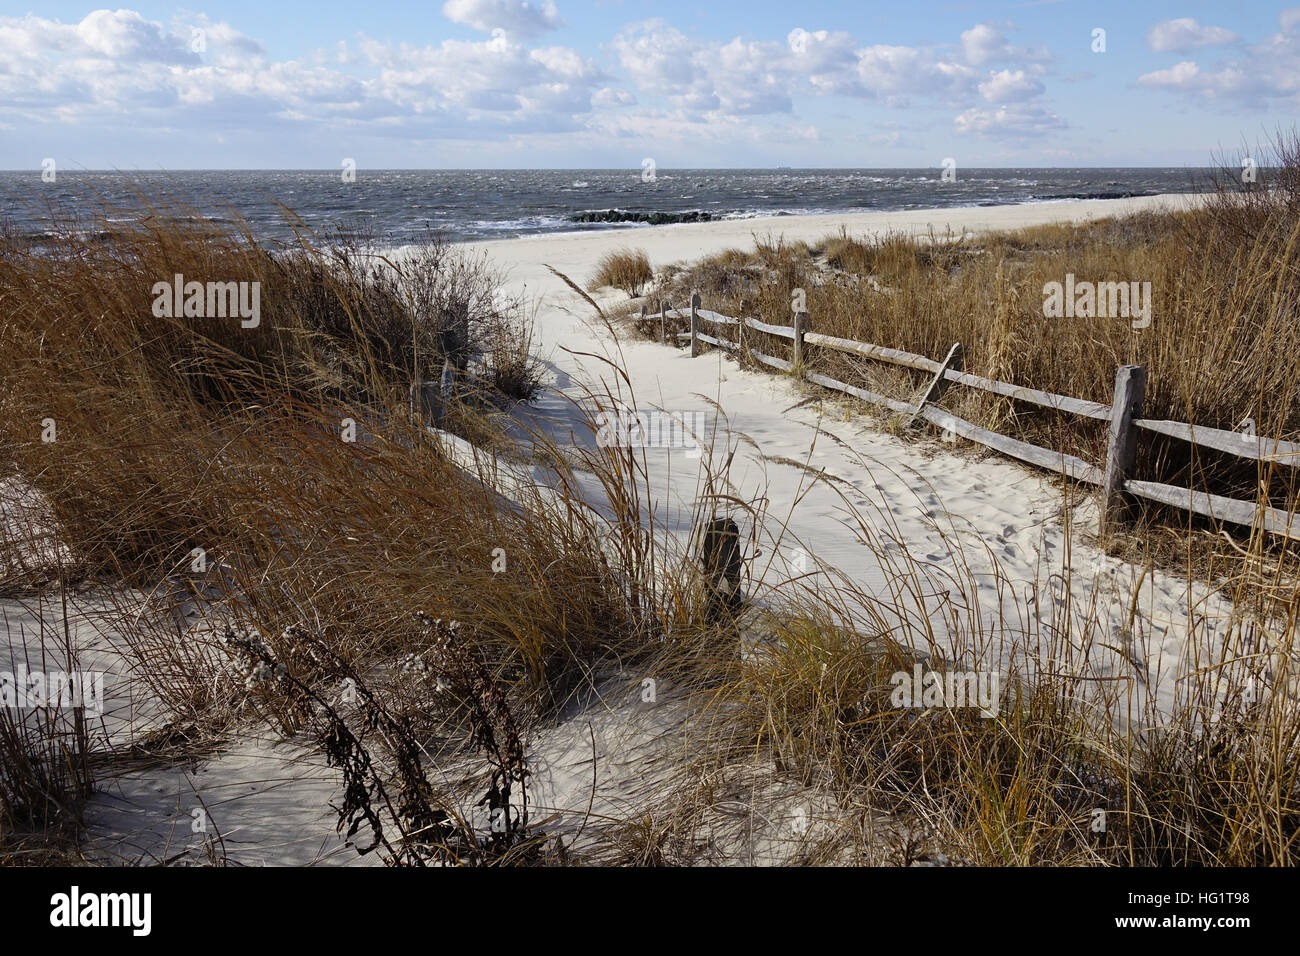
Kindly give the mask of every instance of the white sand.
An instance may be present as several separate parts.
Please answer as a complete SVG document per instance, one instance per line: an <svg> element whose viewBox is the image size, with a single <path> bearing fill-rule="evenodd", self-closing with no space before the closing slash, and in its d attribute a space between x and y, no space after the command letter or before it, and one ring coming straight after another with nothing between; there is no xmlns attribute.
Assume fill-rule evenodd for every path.
<svg viewBox="0 0 1300 956"><path fill-rule="evenodd" d="M703 223L609 229L599 231L567 233L475 244L475 248L486 250L499 265L510 269L513 281L539 293L560 288L543 264L552 266L584 285L600 257L610 250L626 246L644 249L656 268L672 262L687 261L727 249L751 247L754 235L811 241L839 233L841 226L854 236L894 233L923 234L932 231L939 234L1020 228L1054 222L1078 222L1155 208L1184 207L1197 201L1194 195L1169 194L1159 196L1112 200L1055 201L991 207L968 207L890 212L767 217Z"/></svg>
<svg viewBox="0 0 1300 956"><path fill-rule="evenodd" d="M576 353L601 353L628 371L639 406L675 412L704 411L720 434L713 464L737 448L730 474L732 493L746 500L766 498L769 517L757 534L764 557L755 565L752 593L798 574L799 549L829 578L849 581L865 595L888 595L896 577L862 541L878 533L898 539L884 546L930 566L935 592L917 612L940 617L947 600L961 604L961 594L946 579L968 565L978 584L982 634L953 636L946 656L1006 667L1009 661L1001 624L1038 635L1053 615L1053 575L1072 565L1071 588L1081 614L1093 615L1108 648L1094 647L1090 661L1096 675L1136 675L1138 697L1153 689L1165 710L1172 703L1177 676L1205 659L1206 647L1189 648L1184 638L1190 615L1226 623L1231 608L1206 588L1160 572L1146 576L1138 595L1136 627L1129 633L1129 607L1141 570L1106 557L1094 547L1095 508L1085 489L1074 489L1067 535L1063 496L1045 474L996 455L974 456L968 443L957 447L890 436L868 417L843 415L834 403L803 403L807 395L785 376L743 370L717 350L692 359L688 351L624 337L620 343L590 317L591 309L545 268L549 264L584 285L602 254L625 245L645 249L656 268L733 248L750 248L754 235L816 240L845 228L854 235L887 233L960 233L1089 219L1196 202L1195 197L1176 195L1135 199L1043 203L1001 207L776 218L666 226L503 241L475 246L508 271L512 288L539 300L536 349L550 366L552 391L538 403L557 436L590 444L593 436L576 424L572 405L593 382L619 388L607 365ZM660 520L672 531L688 532L704 465L678 450L647 449L652 497ZM813 483L796 462L822 472L833 480ZM625 297L607 290L602 300L614 304ZM1014 590L998 589L997 574L1009 581ZM718 403L727 420L718 420L709 403Z"/></svg>
<svg viewBox="0 0 1300 956"><path fill-rule="evenodd" d="M832 216L789 217L605 231L486 243L475 246L508 271L511 288L538 301L536 350L549 365L551 390L538 400L536 414L559 440L591 445L595 439L573 410L588 388L621 388L609 366L583 353L604 356L628 372L639 408L706 412L717 437L713 466L735 450L728 491L745 500L766 499L768 516L755 535L764 556L753 565L749 593L761 601L799 572L801 548L811 571L800 586L824 590L837 581L894 604L893 585L904 552L925 567L927 594L913 602L917 618L933 621L946 657L979 669L1039 666L1044 636L1061 625L1062 569L1072 566L1073 629L1091 638L1072 642L1074 660L1052 659L1054 668L1088 658L1091 676L1132 678L1134 715L1149 697L1168 713L1180 675L1206 661L1211 649L1186 641L1189 619L1201 615L1224 625L1231 606L1201 585L1106 558L1093 544L1097 509L1085 490L1074 488L1069 505L1047 475L1004 458L926 439L892 437L870 417L844 414L837 402L811 401L788 377L742 370L720 351L690 359L689 352L624 336L618 342L591 315L591 308L545 268L549 264L584 286L602 254L624 245L646 250L655 268L753 244L754 235L816 240L846 228L850 234L971 232L1095 218L1195 202L1193 197L1046 203L1020 206ZM690 751L680 723L667 712L655 715L632 696L621 708L611 699L529 742L530 755L539 768L536 797L551 829L571 839L593 804L602 815L649 797L646 782L661 779L670 754ZM651 503L659 525L683 537L690 531L705 462L678 450L647 449ZM723 857L738 862L782 860L793 852L798 815L817 805L818 793L760 799L768 832L737 837L721 814L713 819ZM953 583L969 567L975 592L960 628L946 628L943 617L968 600ZM588 726L602 725L594 791ZM517 493L522 470L510 467L498 480L504 491ZM894 563L892 570L863 541L874 535ZM607 290L596 298L614 305L625 297ZM813 483L799 462L831 479ZM1135 587L1137 618L1130 634L1129 615ZM593 481L586 488L597 501L601 492Z"/></svg>

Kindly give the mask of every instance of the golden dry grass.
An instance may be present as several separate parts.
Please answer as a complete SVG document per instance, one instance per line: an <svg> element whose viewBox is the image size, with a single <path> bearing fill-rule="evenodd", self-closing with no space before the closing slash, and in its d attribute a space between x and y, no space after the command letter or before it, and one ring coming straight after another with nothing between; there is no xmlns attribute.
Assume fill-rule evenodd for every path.
<svg viewBox="0 0 1300 956"><path fill-rule="evenodd" d="M622 249L609 252L601 258L594 274L588 284L588 288L591 292L604 287L618 288L631 297L640 296L645 288L655 277L645 250Z"/></svg>
<svg viewBox="0 0 1300 956"><path fill-rule="evenodd" d="M690 556L653 521L648 459L631 449L561 447L543 433L520 445L460 408L460 422L490 438L497 455L468 471L407 412L408 381L438 360L436 335L417 303L435 302L457 268L482 292L481 273L445 258L393 285L305 240L298 257L273 257L242 238L163 228L83 248L70 239L41 254L0 246L0 299L7 309L0 346L0 432L10 476L40 493L66 551L54 578L93 573L140 588L150 599L123 601L120 624L136 674L166 706L169 731L189 747L252 723L311 738L348 765L384 829L382 850L394 862L561 863L525 831L518 843L466 831L465 801L523 785L528 733L550 721L609 662L679 684L692 704L670 786L620 819L594 822L595 848L567 862L699 862L723 851L697 835L755 776L818 790L827 800L834 831L791 859L907 864L923 853L982 864L1294 864L1299 835L1296 584L1247 590L1228 580L1240 609L1217 656L1203 657L1168 715L1126 706L1142 675L1105 676L1091 666L1088 648L1108 635L1073 629L1069 600L1046 620L1024 605L987 619L969 566L941 574L913 559L884 516L843 509L884 571L893 599L865 593L831 568L769 589L764 606L712 625ZM1175 377L1176 335L1140 346L1114 330L1066 336L1053 356L1036 356L1016 335L1033 331L1032 301L1015 291L1082 257L1078 273L1116 255L1121 269L1166 262L1172 282L1209 284L1212 276L1170 238L1205 221L1176 219L1058 229L976 243L890 241L860 249L837 239L838 261L871 269L884 293L851 271L815 286L822 250L773 243L705 265L739 308L777 319L797 281L807 281L814 320L822 330L935 354L950 336L971 335L973 370L1078 395L1130 346ZM997 720L949 708L899 709L888 699L892 677L923 656L936 671L956 667L956 644L979 650L978 661L1050 659L1051 670L1009 669ZM89 776L52 777L46 752L0 726L0 757L19 774L0 778L0 833L73 827ZM153 282L179 271L188 277L265 280L263 324L153 319L147 294ZM1293 267L1281 227L1255 231L1231 274L1213 274L1224 295L1252 293L1262 306ZM707 472L696 519L721 510L783 535L762 509L763 489L730 489L725 464ZM1289 408L1255 386L1203 367L1208 384L1256 397L1264 420L1295 429ZM511 502L495 490L514 457L551 475L549 490L523 488ZM174 612L186 595L220 618L214 630L178 628ZM357 711L321 712L342 677L363 689ZM1213 349L1225 305L1203 303L1191 321ZM1250 358L1277 387L1290 381L1273 348ZM472 764L458 790L432 771ZM585 414L614 408L614 395L588 394ZM969 310L988 295L997 323L980 322ZM938 590L955 595L940 617L924 601ZM1295 335L1252 310L1266 335ZM455 650L446 646L447 620L460 622ZM1090 827L1096 809L1108 811L1104 835ZM41 441L44 420L56 422L57 440ZM1173 290L1171 301L1197 303L1193 292ZM1177 386L1152 396L1169 409ZM345 418L357 425L357 441L344 441ZM628 378L610 367L624 401ZM58 812L31 815L43 800ZM349 790L354 813L368 805Z"/></svg>

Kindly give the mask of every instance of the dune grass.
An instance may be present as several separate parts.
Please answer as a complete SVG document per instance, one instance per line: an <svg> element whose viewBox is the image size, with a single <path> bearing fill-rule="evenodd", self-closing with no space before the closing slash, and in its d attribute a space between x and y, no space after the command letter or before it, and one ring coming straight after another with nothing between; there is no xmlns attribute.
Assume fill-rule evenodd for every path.
<svg viewBox="0 0 1300 956"><path fill-rule="evenodd" d="M513 443L498 433L495 456L455 463L455 437L435 437L410 416L409 381L442 363L446 316L458 317L487 342L487 380L518 399L536 387L527 334L502 308L493 273L440 243L400 262L305 237L299 249L271 255L242 235L197 234L179 225L125 231L87 248L70 234L39 253L11 246L0 251L0 300L9 302L0 347L0 372L7 386L0 422L12 487L39 498L50 528L6 529L4 567L30 570L43 533L61 543L58 579L121 582L118 630L133 674L170 714L168 726L197 746L252 720L313 739L346 778L339 823L394 863L498 861L529 854L525 767L519 734L563 705L599 659L631 659L655 646L667 622L700 618L680 574L661 569L662 555L643 525L633 462L620 448L585 451L580 468L608 491L609 511L581 500L572 454L541 436L518 456L553 472L561 493L547 495L524 484L510 500L497 489ZM41 776L52 759L43 739L0 726L6 776L0 779L0 835L34 823L31 793L39 791L72 818L89 779ZM236 317L154 316L149 291L178 272L191 281L262 282L261 324L246 329ZM474 835L466 808L432 782L431 765L475 756L473 799L514 809L508 831ZM460 396L448 426L493 431L468 396ZM191 630L177 623L184 607L203 608L213 624ZM6 519L16 512L18 491L6 503ZM344 684L352 694L346 707L336 701Z"/></svg>
<svg viewBox="0 0 1300 956"><path fill-rule="evenodd" d="M589 292L605 287L613 287L621 290L631 297L640 296L647 285L653 281L654 274L647 255L644 250L622 249L605 254L598 263L596 271L588 284Z"/></svg>
<svg viewBox="0 0 1300 956"><path fill-rule="evenodd" d="M38 498L60 548L46 575L63 584L92 576L117 595L120 650L167 717L143 749L156 755L163 739L186 755L257 726L316 747L340 774L339 831L394 865L742 862L758 816L789 838L789 862L1177 865L1294 864L1299 833L1296 585L1279 579L1271 589L1236 587L1233 620L1192 624L1186 678L1173 700L1157 701L1140 658L1157 636L1135 611L1118 633L1072 590L1023 596L983 548L1003 610L992 614L979 596L990 575L967 557L981 547L950 531L954 570L915 560L888 520L844 500L844 513L883 572L887 593L868 593L829 566L775 582L763 571L799 521L767 514L763 488L733 488L729 468L745 436L713 436L691 524L726 515L746 529L747 604L721 617L692 555L698 542L668 532L654 512L647 450L562 443L543 432L512 440L461 400L451 423L490 440L495 454L474 456L454 435L431 433L410 415L409 380L440 364L444 315L480 328L502 318L491 274L441 248L412 266L305 240L293 255L270 255L243 236L156 227L87 247L71 235L42 254L0 246L0 374L7 385L0 412L8 485ZM689 717L667 730L670 779L654 796L615 819L584 820L588 842L567 849L550 841L544 812L530 802L530 742L600 684L626 679L628 700L647 673L682 689ZM25 863L42 836L75 842L78 808L94 781L84 735L57 742L0 723L0 858ZM154 318L148 290L173 274L265 282L260 327L198 317ZM891 697L897 674L997 669L1003 680L995 718L957 707L900 707ZM960 246L890 241L877 250L840 247L840 262L862 261L922 303L928 275ZM779 275L784 296L814 254L776 244L721 262L717 275L737 295L765 296L765 276ZM611 361L606 389L582 395L578 411L594 434L598 413L636 404L627 376ZM5 532L3 567L31 570L48 543L34 521ZM792 830L776 811L806 810L816 826ZM1006 339L1000 362L1020 361L1020 345Z"/></svg>

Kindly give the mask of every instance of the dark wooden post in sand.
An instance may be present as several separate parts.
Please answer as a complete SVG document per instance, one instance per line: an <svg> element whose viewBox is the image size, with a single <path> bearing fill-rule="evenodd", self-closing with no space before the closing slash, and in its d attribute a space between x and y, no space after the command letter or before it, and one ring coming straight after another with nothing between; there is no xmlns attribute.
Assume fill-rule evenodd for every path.
<svg viewBox="0 0 1300 956"><path fill-rule="evenodd" d="M421 424L431 420L437 427L442 424L444 405L442 384L417 379L410 385L410 410L413 420Z"/></svg>
<svg viewBox="0 0 1300 956"><path fill-rule="evenodd" d="M701 298L698 292L692 293L690 304L690 329L691 357L695 357L699 354L698 329L699 318L698 317L698 309L701 303Z"/></svg>
<svg viewBox="0 0 1300 956"><path fill-rule="evenodd" d="M435 417L440 422L450 404L457 382L465 377L470 351L469 318L469 301L458 301L443 309L438 336L444 359L439 388L439 406Z"/></svg>
<svg viewBox="0 0 1300 956"><path fill-rule="evenodd" d="M1127 511L1127 499L1124 493L1124 483L1132 471L1135 463L1137 446L1137 431L1133 424L1133 420L1141 417L1145 391L1146 371L1143 366L1121 366L1117 372L1110 422L1106 462L1103 473L1100 524L1099 532L1103 542L1115 529Z"/></svg>
<svg viewBox="0 0 1300 956"><path fill-rule="evenodd" d="M804 360L804 337L810 326L809 314L805 312L796 312L794 318L794 338L792 350L792 363L799 375L805 375L802 365Z"/></svg>
<svg viewBox="0 0 1300 956"><path fill-rule="evenodd" d="M739 529L735 521L727 517L715 517L706 524L701 523L700 534L699 560L705 577L706 605L706 620L713 624L727 615L734 615L742 603L741 580L744 567L744 558L740 545Z"/></svg>

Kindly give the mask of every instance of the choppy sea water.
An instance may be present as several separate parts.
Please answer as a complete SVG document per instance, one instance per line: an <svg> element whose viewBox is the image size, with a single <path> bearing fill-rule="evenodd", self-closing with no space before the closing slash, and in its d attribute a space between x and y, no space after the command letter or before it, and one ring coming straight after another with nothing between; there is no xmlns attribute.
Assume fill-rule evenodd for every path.
<svg viewBox="0 0 1300 956"><path fill-rule="evenodd" d="M1067 199L1116 198L1206 189L1210 170L1188 168L956 169L954 181L944 182L941 169L658 169L651 180L642 170L355 170L355 181L345 182L343 171L242 171L114 172L57 170L54 183L43 181L41 170L0 172L0 227L34 238L46 234L53 222L92 234L108 220L138 217L141 195L157 203L167 201L217 223L243 220L260 240L291 238L285 207L310 230L351 229L394 244L417 242L433 229L457 241L508 238L567 231L645 228L646 222L715 220L818 213L882 211L1023 203Z"/></svg>

